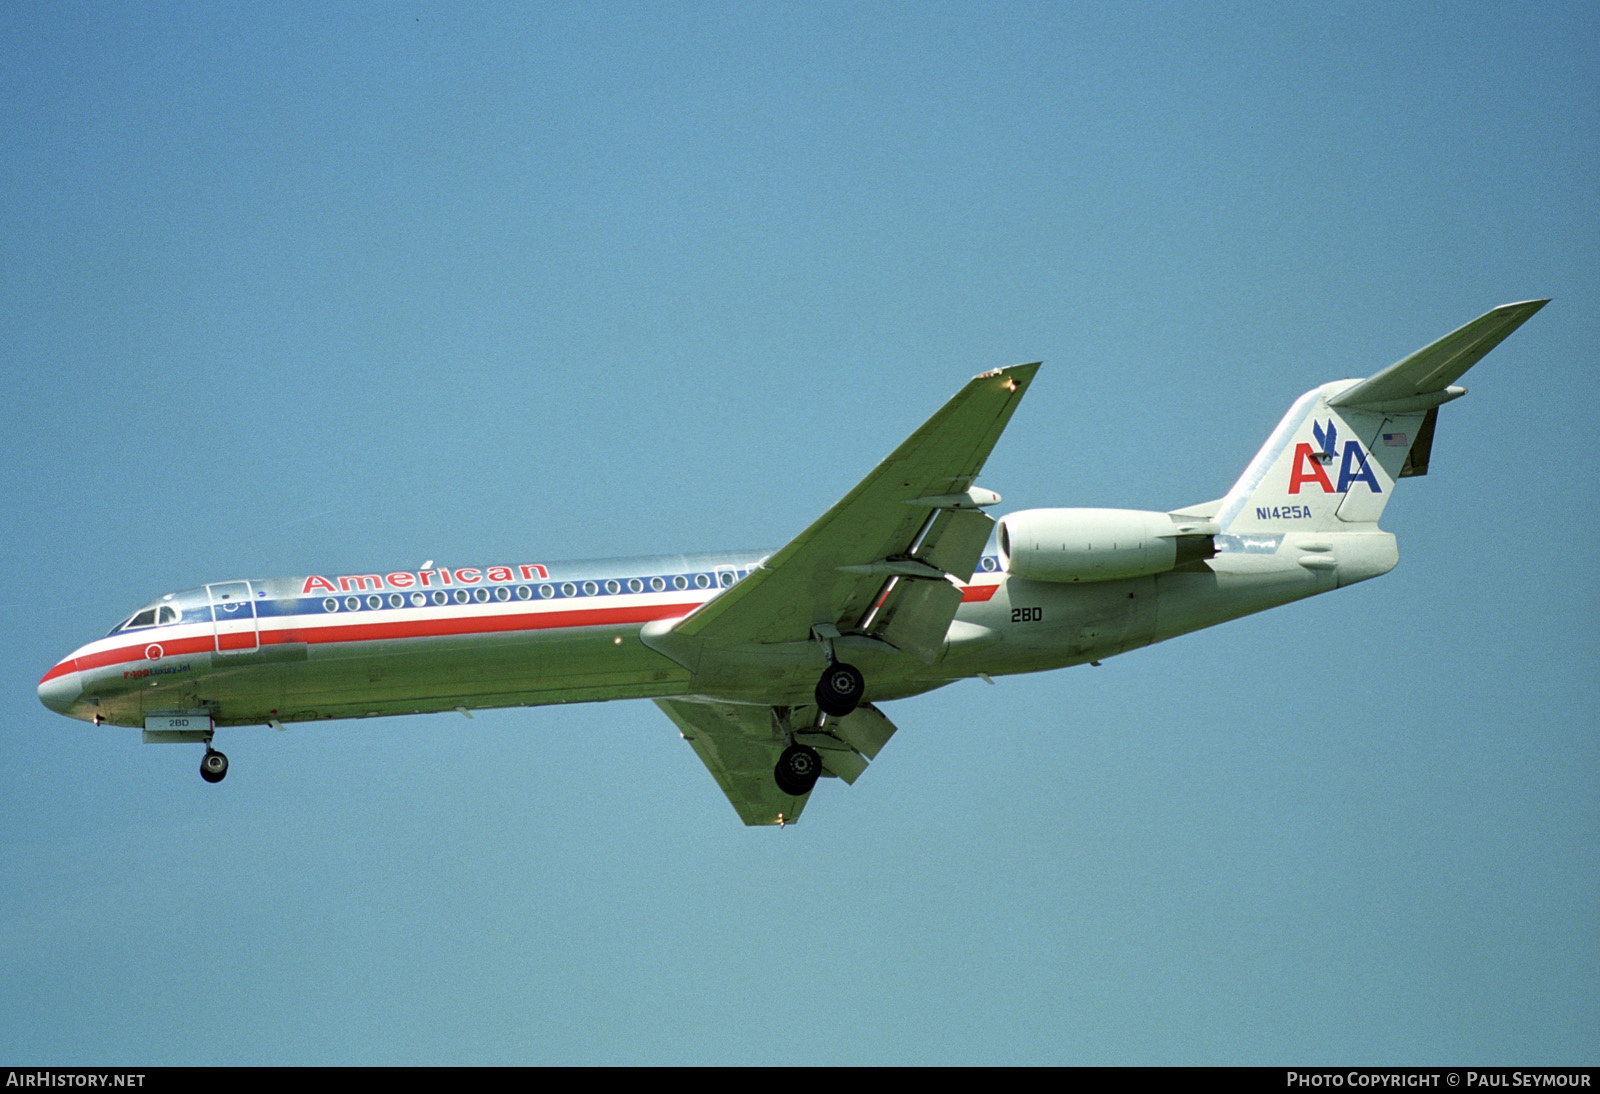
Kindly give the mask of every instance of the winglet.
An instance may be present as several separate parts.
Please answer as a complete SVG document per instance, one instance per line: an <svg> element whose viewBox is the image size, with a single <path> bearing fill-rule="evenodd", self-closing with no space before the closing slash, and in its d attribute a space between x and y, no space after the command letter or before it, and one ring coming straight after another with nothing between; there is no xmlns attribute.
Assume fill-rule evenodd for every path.
<svg viewBox="0 0 1600 1094"><path fill-rule="evenodd" d="M1327 401L1329 406L1340 407L1370 406L1445 394L1450 398L1465 391L1449 392L1450 385L1549 301L1541 298L1497 307L1367 379L1356 384ZM1446 400L1438 397L1430 402L1435 405Z"/></svg>

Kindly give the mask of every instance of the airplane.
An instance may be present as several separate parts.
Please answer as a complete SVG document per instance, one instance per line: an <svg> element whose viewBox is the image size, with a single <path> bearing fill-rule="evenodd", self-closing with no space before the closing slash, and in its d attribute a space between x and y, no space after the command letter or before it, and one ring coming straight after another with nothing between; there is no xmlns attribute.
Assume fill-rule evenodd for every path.
<svg viewBox="0 0 1600 1094"><path fill-rule="evenodd" d="M1549 301L1533 300L1500 306L1366 379L1327 382L1297 399L1224 498L1165 512L1091 508L1023 509L996 521L983 511L1001 499L975 481L1040 366L1034 362L979 374L835 505L780 550L542 563L513 562L217 582L155 599L51 667L37 687L46 708L99 725L140 727L145 743L203 743L202 778L220 783L230 765L213 743L217 729L393 715L621 699L652 699L680 730L747 825L786 825L798 819L822 776L853 784L897 730L880 705L964 680L1082 665L1387 573L1398 561L1396 539L1377 524L1398 479L1428 474L1439 407L1467 393L1454 381Z"/></svg>

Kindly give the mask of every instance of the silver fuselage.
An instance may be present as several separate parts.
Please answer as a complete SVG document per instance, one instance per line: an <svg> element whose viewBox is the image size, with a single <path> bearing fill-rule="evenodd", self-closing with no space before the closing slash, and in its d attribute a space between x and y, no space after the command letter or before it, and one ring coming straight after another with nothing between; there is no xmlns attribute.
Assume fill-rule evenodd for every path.
<svg viewBox="0 0 1600 1094"><path fill-rule="evenodd" d="M695 696L774 705L806 703L825 656L815 642L758 644L686 667L647 644L649 625L682 618L760 565L760 551L541 565L504 566L225 582L161 597L107 636L73 652L50 669L38 687L44 705L73 717L116 726L142 726L152 713L204 710L218 727L632 698ZM995 553L984 554L936 661L923 663L868 640L839 639L837 652L864 671L869 702L911 696L963 678L1045 670L1093 661L1383 573L1395 564L1393 536L1374 533L1219 537L1216 557L1169 572L1124 580L1059 583L1026 580L1003 573ZM129 626L151 609L168 622Z"/></svg>

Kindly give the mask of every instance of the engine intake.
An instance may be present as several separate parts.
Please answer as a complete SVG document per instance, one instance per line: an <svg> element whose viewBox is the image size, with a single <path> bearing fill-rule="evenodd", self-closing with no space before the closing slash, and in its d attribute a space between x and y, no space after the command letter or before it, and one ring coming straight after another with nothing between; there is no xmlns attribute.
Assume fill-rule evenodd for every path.
<svg viewBox="0 0 1600 1094"><path fill-rule="evenodd" d="M999 522L999 543L1002 563L1009 574L1028 579L1051 582L1088 582L1120 579L1162 573L1189 562L1213 557L1216 553L1213 537L1214 525L1208 528L1189 520L1180 524L1168 513L1130 510L1076 508L1026 510L1008 515Z"/></svg>

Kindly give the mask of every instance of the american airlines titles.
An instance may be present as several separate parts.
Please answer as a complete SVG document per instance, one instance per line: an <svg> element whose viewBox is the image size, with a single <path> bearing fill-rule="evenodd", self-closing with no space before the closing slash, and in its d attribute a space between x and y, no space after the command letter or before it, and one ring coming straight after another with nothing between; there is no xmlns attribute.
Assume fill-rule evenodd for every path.
<svg viewBox="0 0 1600 1094"><path fill-rule="evenodd" d="M540 564L524 564L516 567L494 566L483 569L473 568L424 570L417 572L398 572L382 575L374 573L355 575L341 575L332 579L319 575L306 576L302 590L302 596L314 593L358 592L370 590L424 588L487 583L512 583L517 581L547 580L549 575L547 568Z"/></svg>

